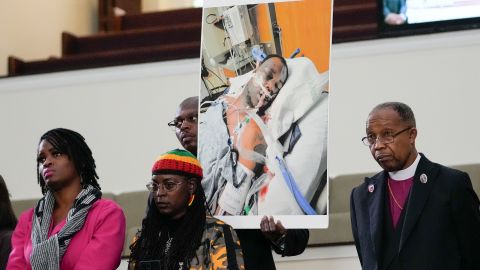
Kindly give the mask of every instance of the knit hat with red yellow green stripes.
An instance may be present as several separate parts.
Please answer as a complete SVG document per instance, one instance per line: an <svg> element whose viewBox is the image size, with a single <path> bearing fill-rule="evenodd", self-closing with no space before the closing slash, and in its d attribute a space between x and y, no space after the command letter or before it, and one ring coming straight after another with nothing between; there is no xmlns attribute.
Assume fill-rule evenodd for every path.
<svg viewBox="0 0 480 270"><path fill-rule="evenodd" d="M189 176L197 178L202 179L203 177L202 169L200 163L193 154L185 150L180 149L176 149L167 152L159 156L154 164L152 168L152 175L165 174L173 174Z"/></svg>

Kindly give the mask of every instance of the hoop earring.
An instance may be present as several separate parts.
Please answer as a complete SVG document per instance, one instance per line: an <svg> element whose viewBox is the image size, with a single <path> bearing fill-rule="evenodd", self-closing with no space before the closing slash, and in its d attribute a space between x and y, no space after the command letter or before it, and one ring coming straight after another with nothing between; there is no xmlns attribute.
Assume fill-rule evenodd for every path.
<svg viewBox="0 0 480 270"><path fill-rule="evenodd" d="M192 205L195 198L195 196L193 193L190 197L188 204L188 206L191 206Z"/></svg>

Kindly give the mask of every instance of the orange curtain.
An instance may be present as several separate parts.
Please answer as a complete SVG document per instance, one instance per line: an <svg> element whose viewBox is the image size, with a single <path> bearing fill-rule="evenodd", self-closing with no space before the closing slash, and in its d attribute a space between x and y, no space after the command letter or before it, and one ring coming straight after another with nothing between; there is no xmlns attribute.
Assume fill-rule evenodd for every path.
<svg viewBox="0 0 480 270"><path fill-rule="evenodd" d="M305 0L294 2L283 2L275 3L277 22L281 28L282 48L283 57L289 57L299 47L301 51L299 55L304 55L314 62L319 72L323 72L329 70L329 64L331 37L331 32L332 0Z"/></svg>

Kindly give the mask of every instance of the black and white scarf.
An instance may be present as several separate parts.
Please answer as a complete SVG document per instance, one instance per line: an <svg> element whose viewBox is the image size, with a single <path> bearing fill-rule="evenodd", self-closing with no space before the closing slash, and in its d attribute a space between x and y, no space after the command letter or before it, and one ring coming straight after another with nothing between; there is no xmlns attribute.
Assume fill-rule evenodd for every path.
<svg viewBox="0 0 480 270"><path fill-rule="evenodd" d="M66 223L58 233L48 238L48 233L55 204L55 199L52 192L49 189L46 194L37 204L33 217L31 238L33 249L30 259L32 270L58 270L60 267L60 262L69 244L71 239L82 227L90 208L94 202L101 198L101 192L89 184L77 196L72 206L67 215Z"/></svg>

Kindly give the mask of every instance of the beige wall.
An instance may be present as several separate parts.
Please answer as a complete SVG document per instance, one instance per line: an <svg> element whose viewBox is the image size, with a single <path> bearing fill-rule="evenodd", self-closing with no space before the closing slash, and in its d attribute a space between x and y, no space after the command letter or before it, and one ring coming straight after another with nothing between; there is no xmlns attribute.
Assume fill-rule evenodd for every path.
<svg viewBox="0 0 480 270"><path fill-rule="evenodd" d="M97 28L97 0L50 0L46 1L30 0L0 0L0 76L7 74L7 56L13 55L25 60L45 59L51 56L59 56L61 51L61 31L68 31L77 35L84 35L96 32Z"/></svg>
<svg viewBox="0 0 480 270"><path fill-rule="evenodd" d="M418 134L416 142L417 149L433 161L447 165L456 165L474 163L480 163L480 156L477 151L480 147L480 127L477 123L480 115L480 100L478 63L480 63L480 29L455 32L339 44L332 47L330 112L328 165L330 176L377 171L381 168L372 158L368 148L363 145L360 140L365 134L365 123L367 115L374 106L384 101L401 101L410 105L416 115Z"/></svg>

